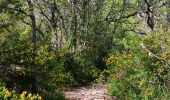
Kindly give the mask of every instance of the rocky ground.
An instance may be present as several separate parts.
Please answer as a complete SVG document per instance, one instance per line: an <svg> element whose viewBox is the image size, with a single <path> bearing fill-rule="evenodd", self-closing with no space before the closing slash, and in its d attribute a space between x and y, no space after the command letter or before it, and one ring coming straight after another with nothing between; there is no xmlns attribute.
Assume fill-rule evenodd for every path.
<svg viewBox="0 0 170 100"><path fill-rule="evenodd" d="M73 88L71 88L66 91L65 92L65 96L67 100L116 100L116 99L115 97L111 97L107 95L108 90L106 85L94 84L92 85L79 87Z"/></svg>

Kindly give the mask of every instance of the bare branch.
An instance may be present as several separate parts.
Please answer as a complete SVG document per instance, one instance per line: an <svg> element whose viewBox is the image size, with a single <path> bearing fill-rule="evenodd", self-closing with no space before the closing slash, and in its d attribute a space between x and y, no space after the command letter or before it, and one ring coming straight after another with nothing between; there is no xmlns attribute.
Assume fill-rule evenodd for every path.
<svg viewBox="0 0 170 100"><path fill-rule="evenodd" d="M27 15L27 13L23 10L20 8L13 8L7 7L5 8L11 10L16 11L22 14Z"/></svg>
<svg viewBox="0 0 170 100"><path fill-rule="evenodd" d="M129 14L125 16L123 16L117 19L111 18L107 18L106 21L111 22L115 22L119 21L123 19L127 19L131 17L136 16L138 14L137 10L136 12Z"/></svg>
<svg viewBox="0 0 170 100"><path fill-rule="evenodd" d="M49 22L50 20L50 19L45 13L39 3L38 2L38 6L34 6L39 10L40 10L40 12Z"/></svg>

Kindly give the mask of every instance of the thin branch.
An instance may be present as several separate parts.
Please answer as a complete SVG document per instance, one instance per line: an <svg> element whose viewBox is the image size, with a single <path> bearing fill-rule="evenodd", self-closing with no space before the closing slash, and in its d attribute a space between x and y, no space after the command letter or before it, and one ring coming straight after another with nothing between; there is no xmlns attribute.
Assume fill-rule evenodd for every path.
<svg viewBox="0 0 170 100"><path fill-rule="evenodd" d="M60 10L59 10L57 5L55 1L55 6L57 14L58 13L60 20L61 18L61 23L62 27L65 31L65 34L67 34L67 32L64 22L64 18L61 13Z"/></svg>
<svg viewBox="0 0 170 100"><path fill-rule="evenodd" d="M44 34L37 26L36 29L37 32L38 30L38 34L39 32L44 39Z"/></svg>
<svg viewBox="0 0 170 100"><path fill-rule="evenodd" d="M109 18L106 19L106 21L112 22L116 22L123 19L127 19L131 17L135 16L139 13L137 11L135 12L125 16L123 16L117 19Z"/></svg>
<svg viewBox="0 0 170 100"><path fill-rule="evenodd" d="M5 8L11 10L16 11L22 14L27 15L27 13L25 12L23 12L25 11L20 8L13 8L7 7Z"/></svg>
<svg viewBox="0 0 170 100"><path fill-rule="evenodd" d="M143 43L140 43L140 46L144 49L149 53L149 56L152 56L160 60L165 60L161 58L154 54L146 48L146 45L145 47Z"/></svg>
<svg viewBox="0 0 170 100"><path fill-rule="evenodd" d="M166 64L167 62L168 68L170 68L170 66L169 62L156 55L147 49L146 46L145 47L143 43L139 43L141 44L139 45L149 53L149 56L154 57L165 62Z"/></svg>
<svg viewBox="0 0 170 100"><path fill-rule="evenodd" d="M145 3L149 6L150 6L149 2L146 0L144 0Z"/></svg>
<svg viewBox="0 0 170 100"><path fill-rule="evenodd" d="M40 10L40 12L50 23L50 18L46 15L39 3L38 4L38 8L36 5L35 7Z"/></svg>

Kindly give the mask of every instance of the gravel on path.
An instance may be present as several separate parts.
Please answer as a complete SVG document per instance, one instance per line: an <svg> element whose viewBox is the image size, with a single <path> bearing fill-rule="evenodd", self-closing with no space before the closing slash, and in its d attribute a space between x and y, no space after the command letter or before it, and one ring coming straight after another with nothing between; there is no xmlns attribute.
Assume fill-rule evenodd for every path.
<svg viewBox="0 0 170 100"><path fill-rule="evenodd" d="M108 89L106 85L95 84L88 86L84 86L75 88L71 88L64 92L66 100L116 100L116 99L115 97L111 97L107 95L108 91Z"/></svg>

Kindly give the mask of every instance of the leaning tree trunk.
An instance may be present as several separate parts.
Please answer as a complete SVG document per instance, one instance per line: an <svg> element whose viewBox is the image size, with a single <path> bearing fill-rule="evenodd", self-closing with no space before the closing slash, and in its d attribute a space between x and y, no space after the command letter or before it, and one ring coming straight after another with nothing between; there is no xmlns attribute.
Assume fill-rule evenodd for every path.
<svg viewBox="0 0 170 100"><path fill-rule="evenodd" d="M32 84L32 91L35 92L37 91L36 86L37 85L35 85L37 81L36 78L36 73L35 75L36 70L35 65L36 67L36 60L35 59L37 46L36 39L36 20L34 12L34 7L31 0L27 0L27 1L29 8L29 16L31 20L32 34L33 49L33 57L32 55L33 62L32 69L33 75L31 76L35 79L34 80Z"/></svg>

